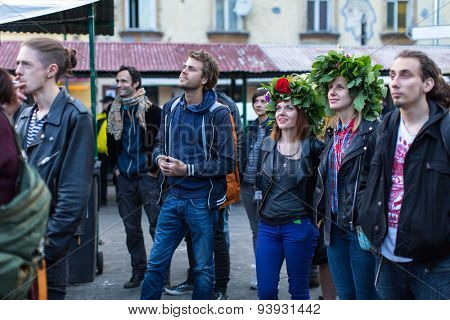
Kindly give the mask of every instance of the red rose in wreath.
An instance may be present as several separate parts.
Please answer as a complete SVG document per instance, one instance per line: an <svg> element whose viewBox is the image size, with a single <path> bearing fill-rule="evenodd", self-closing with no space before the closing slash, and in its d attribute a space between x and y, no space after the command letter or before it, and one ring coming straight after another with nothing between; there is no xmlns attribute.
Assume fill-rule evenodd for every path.
<svg viewBox="0 0 450 320"><path fill-rule="evenodd" d="M282 94L290 94L291 92L289 86L289 82L287 78L279 78L276 83L275 88L276 91Z"/></svg>

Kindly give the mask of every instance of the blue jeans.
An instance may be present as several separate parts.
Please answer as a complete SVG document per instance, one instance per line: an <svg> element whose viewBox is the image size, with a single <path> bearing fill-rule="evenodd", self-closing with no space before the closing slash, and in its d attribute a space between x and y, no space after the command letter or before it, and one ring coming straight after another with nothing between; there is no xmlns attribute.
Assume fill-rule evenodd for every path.
<svg viewBox="0 0 450 320"><path fill-rule="evenodd" d="M418 262L414 261L407 263L396 263L391 261L384 257L376 257L377 277L375 286L379 296L384 300L411 300L415 299L422 300L435 300L450 299L450 255L431 269Z"/></svg>
<svg viewBox="0 0 450 320"><path fill-rule="evenodd" d="M375 273L375 258L370 252L362 249L359 244L356 231L351 231L343 230L333 225L331 229L331 239L329 247L327 249L328 262L338 295L340 300L369 300L376 299L376 293L374 285Z"/></svg>
<svg viewBox="0 0 450 320"><path fill-rule="evenodd" d="M292 223L274 226L266 223L260 220L258 228L258 232L256 248L256 265L258 288L258 297L262 300L274 300L278 299L278 287L280 271L284 260L286 259L286 263L289 283L289 292L293 300L307 300L310 298L309 294L308 281L312 260L319 236L319 231L310 217L302 217L300 224Z"/></svg>
<svg viewBox="0 0 450 320"><path fill-rule="evenodd" d="M166 199L162 206L157 224L155 239L148 261L141 293L141 299L157 300L161 298L163 287L164 276L170 265L173 254L185 235L185 226L187 225L191 232L193 246L196 264L194 269L195 277L192 299L211 299L213 291L214 279L214 262L213 258L214 242L214 231L218 213L218 209L208 209L207 203L207 199L182 199L169 195Z"/></svg>

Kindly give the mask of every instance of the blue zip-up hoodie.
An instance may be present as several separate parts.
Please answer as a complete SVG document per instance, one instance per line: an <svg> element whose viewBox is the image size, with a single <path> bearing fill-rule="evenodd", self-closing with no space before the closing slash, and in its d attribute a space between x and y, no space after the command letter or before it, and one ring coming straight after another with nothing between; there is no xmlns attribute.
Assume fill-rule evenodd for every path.
<svg viewBox="0 0 450 320"><path fill-rule="evenodd" d="M172 99L163 106L161 124L153 154L153 160L156 164L159 156L169 155L182 161L187 165L187 175L183 177L163 177L161 188L161 195L166 191L167 181L171 192L182 198L207 197L208 207L213 208L218 207L226 201L226 174L233 172L235 168L234 143L232 136L229 108L216 103L216 95L213 90L205 91L202 103L198 105L187 106L183 96Z"/></svg>
<svg viewBox="0 0 450 320"><path fill-rule="evenodd" d="M146 155L144 151L144 129L139 125L139 121L136 116L137 106L122 106L123 131L121 140L122 146L122 151L118 158L118 167L121 174L131 179L140 173L144 173L148 171L146 159Z"/></svg>
<svg viewBox="0 0 450 320"><path fill-rule="evenodd" d="M170 133L172 141L168 155L185 163L197 163L206 161L202 140L202 136L203 116L216 101L216 94L212 91L206 91L202 102L197 105L187 105L185 98L181 99L179 105L174 112L172 120ZM195 177L187 179L184 177L168 177L168 183L171 188L169 192L179 198L207 198L209 189L210 181L201 178Z"/></svg>

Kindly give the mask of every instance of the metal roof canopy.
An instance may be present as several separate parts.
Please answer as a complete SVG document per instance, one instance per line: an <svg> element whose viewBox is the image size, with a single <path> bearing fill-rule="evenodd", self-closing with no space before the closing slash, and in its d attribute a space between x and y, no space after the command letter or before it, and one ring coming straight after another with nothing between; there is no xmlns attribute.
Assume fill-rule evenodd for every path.
<svg viewBox="0 0 450 320"><path fill-rule="evenodd" d="M1 0L0 13L0 31L19 32L60 33L89 34L90 89L91 93L91 111L93 115L93 122L95 133L97 132L96 117L96 90L95 59L95 43L96 27L99 28L99 34L114 35L114 0L72 0L66 3L59 0ZM99 12L97 20L96 19L96 4ZM95 155L97 158L97 147L95 144ZM96 26L96 20L99 24Z"/></svg>
<svg viewBox="0 0 450 320"><path fill-rule="evenodd" d="M89 25L88 21L89 13L92 3L96 3L95 28L97 35L114 35L114 0L72 0L67 2L59 0L2 0L0 3L0 31L17 32L47 33L68 34L89 34Z"/></svg>

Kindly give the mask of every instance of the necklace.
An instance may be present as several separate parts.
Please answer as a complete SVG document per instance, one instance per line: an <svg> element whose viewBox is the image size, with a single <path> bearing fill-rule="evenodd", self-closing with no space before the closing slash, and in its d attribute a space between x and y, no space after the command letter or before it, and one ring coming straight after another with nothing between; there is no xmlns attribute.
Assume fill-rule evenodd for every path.
<svg viewBox="0 0 450 320"><path fill-rule="evenodd" d="M281 163L281 157L283 157L285 158L284 163L280 166L278 167L277 172L275 178L278 182L280 179L280 177L284 171L287 166L290 159L291 158L287 158L289 157L283 156L279 151L279 159L278 157L277 162L280 161Z"/></svg>
<svg viewBox="0 0 450 320"><path fill-rule="evenodd" d="M299 152L301 146L300 142L297 149L298 150L294 151L296 152L290 155L286 155L281 152L281 149L280 144L277 144L277 148L280 154L289 159L290 158L294 156ZM286 164L287 166L287 161Z"/></svg>
<svg viewBox="0 0 450 320"><path fill-rule="evenodd" d="M279 145L277 145L277 150L279 155L277 157L277 164L276 166L278 167L277 172L275 178L276 181L280 181L281 178L280 178L284 171L288 165L289 160L298 153L300 149L300 144L299 146L295 153L291 155L284 155L281 153ZM281 164L282 160L283 157L284 163Z"/></svg>

